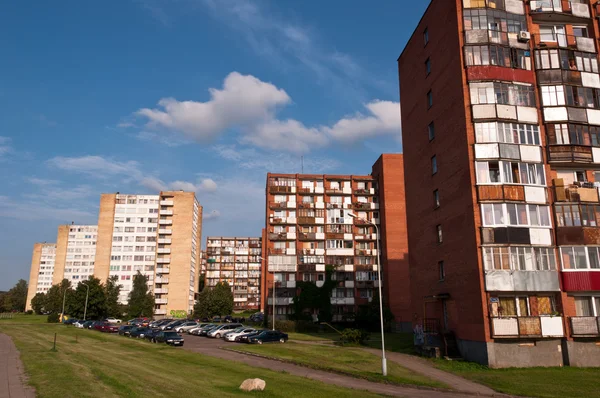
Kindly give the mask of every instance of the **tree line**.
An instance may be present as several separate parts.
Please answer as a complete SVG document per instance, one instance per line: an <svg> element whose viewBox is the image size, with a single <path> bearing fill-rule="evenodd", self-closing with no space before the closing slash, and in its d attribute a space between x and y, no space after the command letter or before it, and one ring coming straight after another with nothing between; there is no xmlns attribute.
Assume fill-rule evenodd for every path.
<svg viewBox="0 0 600 398"><path fill-rule="evenodd" d="M0 292L0 312L23 312L25 311L28 288L28 284L26 280L20 279L14 287L7 292Z"/></svg>
<svg viewBox="0 0 600 398"><path fill-rule="evenodd" d="M219 282L212 288L205 286L199 295L195 305L193 314L194 318L210 318L214 316L230 315L233 311L233 296L230 285L226 282Z"/></svg>
<svg viewBox="0 0 600 398"><path fill-rule="evenodd" d="M148 277L138 272L133 279L133 287L128 296L128 305L119 304L119 298L121 291L121 286L118 282L118 276L111 276L105 283L101 283L100 279L93 277L80 283L74 288L69 280L65 279L60 283L50 287L46 293L38 293L31 299L31 307L36 314L62 314L64 301L64 313L75 318L83 318L85 313L86 319L102 319L108 317L119 317L125 315L133 318L138 317L152 317L154 310L155 300L147 285ZM87 311L86 308L86 295L87 297Z"/></svg>

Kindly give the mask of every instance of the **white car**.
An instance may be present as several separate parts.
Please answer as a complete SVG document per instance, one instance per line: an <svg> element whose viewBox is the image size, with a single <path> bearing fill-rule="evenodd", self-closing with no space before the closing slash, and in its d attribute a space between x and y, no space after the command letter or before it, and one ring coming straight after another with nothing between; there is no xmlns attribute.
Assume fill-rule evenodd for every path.
<svg viewBox="0 0 600 398"><path fill-rule="evenodd" d="M122 320L111 317L107 318L104 320L109 323L119 324L123 321Z"/></svg>
<svg viewBox="0 0 600 398"><path fill-rule="evenodd" d="M175 331L179 333L186 332L191 329L198 327L199 324L197 322L193 321L188 321L190 322L186 322L174 328Z"/></svg>
<svg viewBox="0 0 600 398"><path fill-rule="evenodd" d="M224 339L229 342L235 342L236 337L243 336L241 335L252 333L256 331L256 329L248 327L240 327L236 329L235 329L230 332L229 332L224 335Z"/></svg>
<svg viewBox="0 0 600 398"><path fill-rule="evenodd" d="M83 320L80 320L72 324L76 327L79 328L83 328L83 324L87 321Z"/></svg>

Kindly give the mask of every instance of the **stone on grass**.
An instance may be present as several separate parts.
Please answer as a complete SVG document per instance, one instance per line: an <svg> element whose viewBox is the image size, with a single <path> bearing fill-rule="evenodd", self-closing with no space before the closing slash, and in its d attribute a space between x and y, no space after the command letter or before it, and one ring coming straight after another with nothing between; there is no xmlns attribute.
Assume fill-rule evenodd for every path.
<svg viewBox="0 0 600 398"><path fill-rule="evenodd" d="M254 390L262 391L264 390L266 386L266 382L264 380L257 378L253 379L247 379L243 381L239 388L244 391L256 391Z"/></svg>

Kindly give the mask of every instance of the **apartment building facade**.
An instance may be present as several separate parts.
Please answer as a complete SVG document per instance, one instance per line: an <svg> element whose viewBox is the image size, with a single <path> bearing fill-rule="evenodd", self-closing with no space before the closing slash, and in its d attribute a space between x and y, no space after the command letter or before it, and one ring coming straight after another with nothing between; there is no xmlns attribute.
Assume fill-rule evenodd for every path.
<svg viewBox="0 0 600 398"><path fill-rule="evenodd" d="M31 299L38 293L46 293L52 285L54 271L56 252L56 243L35 243L32 254L32 260L31 264L27 298L26 303L26 310L31 310Z"/></svg>
<svg viewBox="0 0 600 398"><path fill-rule="evenodd" d="M261 306L260 294L262 242L260 237L207 237L206 250L206 263L205 284L206 288L213 288L218 282L227 282L231 287L234 298L234 311L259 310Z"/></svg>
<svg viewBox="0 0 600 398"><path fill-rule="evenodd" d="M378 230L381 226L381 214L378 179L372 176L285 174L268 173L267 177L266 196L266 228L263 235L263 250L265 262L262 283L262 306L269 315L273 316L273 300L275 300L275 315L277 319L285 319L293 313L293 301L298 292L297 281L312 282L318 287L324 286L327 266L333 267L331 278L337 283L331 294L334 321L342 321L352 318L360 305L366 305L372 300L378 287L377 272L377 260L380 247ZM393 269L399 274L405 271L404 275L396 280L399 290L408 289L408 268L401 269L397 266ZM410 322L410 314L397 312L395 320L400 324ZM383 264L385 281L393 279ZM391 215L389 222L402 222ZM398 248L406 256L406 246ZM393 185L389 184L388 192L392 193ZM385 295L384 300L391 300Z"/></svg>
<svg viewBox="0 0 600 398"><path fill-rule="evenodd" d="M122 286L119 301L125 305L132 287L133 277L139 272L148 277L148 286L155 296L155 308L154 312L156 316L177 316L190 313L193 308L200 267L200 247L202 216L202 209L192 192L174 191L151 195L102 194L101 199L98 226L98 234L94 275L103 281L114 275Z"/></svg>
<svg viewBox="0 0 600 398"><path fill-rule="evenodd" d="M600 182L600 144L597 133L600 128L600 78L598 74L598 11L592 1L433 0L398 60L405 160L412 306L425 330L455 336L462 357L496 367L519 366L600 366L599 276L598 189Z"/></svg>
<svg viewBox="0 0 600 398"><path fill-rule="evenodd" d="M94 274L96 243L98 229L98 225L76 225L62 225L58 227L56 250L56 256L52 284L60 284L63 279L69 280L74 289L79 283L88 279Z"/></svg>

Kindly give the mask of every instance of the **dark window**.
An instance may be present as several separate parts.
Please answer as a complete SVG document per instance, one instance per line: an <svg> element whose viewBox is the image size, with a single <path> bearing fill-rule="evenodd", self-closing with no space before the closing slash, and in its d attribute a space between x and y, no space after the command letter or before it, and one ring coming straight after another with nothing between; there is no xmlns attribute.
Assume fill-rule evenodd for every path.
<svg viewBox="0 0 600 398"><path fill-rule="evenodd" d="M440 207L440 203L439 192L437 189L433 191L434 203L434 207L436 208Z"/></svg>
<svg viewBox="0 0 600 398"><path fill-rule="evenodd" d="M441 225L437 225L436 228L437 236L437 240L438 244L441 244L443 242L443 238L442 227Z"/></svg>
<svg viewBox="0 0 600 398"><path fill-rule="evenodd" d="M432 91L430 90L427 94L427 100L428 108L431 108L433 104L433 102Z"/></svg>
<svg viewBox="0 0 600 398"><path fill-rule="evenodd" d="M436 155L431 158L432 174L436 174L438 170L437 163Z"/></svg>
<svg viewBox="0 0 600 398"><path fill-rule="evenodd" d="M423 35L424 37L424 45L427 45L429 41L428 29L426 28L424 31Z"/></svg>
<svg viewBox="0 0 600 398"><path fill-rule="evenodd" d="M429 57L425 62L426 72L427 76L428 75L431 73L431 62Z"/></svg>
<svg viewBox="0 0 600 398"><path fill-rule="evenodd" d="M438 264L439 276L439 280L442 281L445 279L445 274L444 263L443 261L439 261Z"/></svg>
<svg viewBox="0 0 600 398"><path fill-rule="evenodd" d="M434 139L435 137L435 129L434 124L432 121L428 126L428 131L429 139L430 141Z"/></svg>

